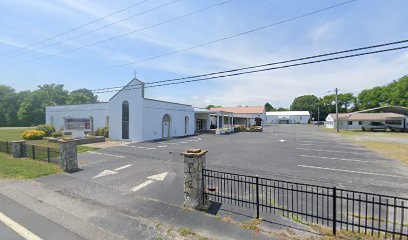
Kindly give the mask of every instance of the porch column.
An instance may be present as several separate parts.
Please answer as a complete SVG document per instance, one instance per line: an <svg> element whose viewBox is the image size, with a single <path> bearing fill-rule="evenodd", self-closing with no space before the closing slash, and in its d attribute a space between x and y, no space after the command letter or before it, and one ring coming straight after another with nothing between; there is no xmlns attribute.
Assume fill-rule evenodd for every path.
<svg viewBox="0 0 408 240"><path fill-rule="evenodd" d="M216 117L216 122L217 126L216 124L217 128L218 130L219 128L219 124L220 126L219 122L220 118L219 120L219 112L217 112Z"/></svg>
<svg viewBox="0 0 408 240"><path fill-rule="evenodd" d="M224 126L224 114L222 111L221 124L221 128L225 127Z"/></svg>
<svg viewBox="0 0 408 240"><path fill-rule="evenodd" d="M228 129L231 129L230 116L230 114L227 115L228 123Z"/></svg>
<svg viewBox="0 0 408 240"><path fill-rule="evenodd" d="M234 116L235 115L231 114L231 121L232 127L232 131L234 131Z"/></svg>

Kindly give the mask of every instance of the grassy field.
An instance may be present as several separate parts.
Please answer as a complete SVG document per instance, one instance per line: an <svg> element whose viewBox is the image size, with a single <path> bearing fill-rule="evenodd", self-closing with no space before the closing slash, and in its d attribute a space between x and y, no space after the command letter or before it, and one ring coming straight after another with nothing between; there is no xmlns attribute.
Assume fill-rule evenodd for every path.
<svg viewBox="0 0 408 240"><path fill-rule="evenodd" d="M10 141L21 140L21 134L26 130L30 128L0 128L0 141Z"/></svg>
<svg viewBox="0 0 408 240"><path fill-rule="evenodd" d="M408 144L400 143L405 141L405 139L408 139L408 133L400 132L367 132L359 130L340 130L339 135L348 139L367 148L372 151L376 152L385 157L401 161L408 164ZM325 128L324 131L327 131L336 133L335 129L329 129ZM397 141L400 140L400 142Z"/></svg>
<svg viewBox="0 0 408 240"><path fill-rule="evenodd" d="M30 179L58 173L62 172L58 165L29 159L26 158L14 159L11 155L0 152L0 179Z"/></svg>
<svg viewBox="0 0 408 240"><path fill-rule="evenodd" d="M0 128L0 141L9 141L22 140L21 135L25 130L30 129L31 128ZM27 141L27 143L38 146L54 148L58 149L59 148L59 144L55 142L50 142L47 140L29 140L31 141ZM97 150L98 148L91 147L79 145L77 147L77 153L90 151L94 150Z"/></svg>

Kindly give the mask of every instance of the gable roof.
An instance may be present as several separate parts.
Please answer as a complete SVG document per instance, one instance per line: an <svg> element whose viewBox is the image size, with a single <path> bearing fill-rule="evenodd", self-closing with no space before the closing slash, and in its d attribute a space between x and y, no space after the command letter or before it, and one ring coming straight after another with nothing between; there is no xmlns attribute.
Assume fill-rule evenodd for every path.
<svg viewBox="0 0 408 240"><path fill-rule="evenodd" d="M122 88L115 93L109 100L110 101L114 98L121 92L125 90L128 90L137 89L141 87L145 88L144 87L144 82L136 78L134 78ZM141 84L130 84L134 81L137 81Z"/></svg>
<svg viewBox="0 0 408 240"><path fill-rule="evenodd" d="M210 110L218 111L222 111L227 112L238 114L262 114L266 111L265 110L264 106L244 106L240 107L221 107L211 108Z"/></svg>

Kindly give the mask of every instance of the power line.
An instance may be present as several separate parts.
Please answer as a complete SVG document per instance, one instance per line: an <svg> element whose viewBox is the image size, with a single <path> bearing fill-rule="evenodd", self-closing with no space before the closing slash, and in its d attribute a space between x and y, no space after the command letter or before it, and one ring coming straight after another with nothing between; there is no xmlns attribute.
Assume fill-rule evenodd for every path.
<svg viewBox="0 0 408 240"><path fill-rule="evenodd" d="M110 67L106 68L99 69L75 75L76 76L94 72L111 70L112 69L119 68L144 62L175 54L183 52L197 48L207 46L219 42L248 34L262 30L278 25L299 19L325 11L358 1L359 0L350 0L338 4L332 5L328 7L317 10L280 21L270 24L259 27L249 30L217 39L207 42L196 45L186 48L174 51L159 55L147 58L142 60L134 61L128 63L115 65Z"/></svg>
<svg viewBox="0 0 408 240"><path fill-rule="evenodd" d="M361 56L381 53L386 52L399 50L408 48L408 46L398 47L392 48L373 51L343 56L318 60L287 65L281 66L262 69L255 70L243 72L230 74L218 76L203 78L189 80L177 82L173 82L154 85L145 87L146 88L159 87L164 86L175 85L194 82L205 81L214 79L223 78L241 75L261 72L287 68L318 63L330 61L343 59ZM109 90L107 91L93 91L97 93L116 92L121 90ZM141 86L136 88L124 88L123 90L141 89Z"/></svg>
<svg viewBox="0 0 408 240"><path fill-rule="evenodd" d="M58 41L42 47L34 49L24 52L3 58L1 61L21 56L26 55L30 53L49 48L53 46L61 44L65 42L85 36L90 34L96 32L100 31L106 28L114 25L128 20L145 14L156 10L166 6L182 0L173 0L171 1L170 1L155 7L127 17L120 20L109 23L98 28L87 31L84 32L65 39L61 41ZM29 60L28 61L31 61L38 59L42 59L44 57L39 57L41 58L37 58ZM59 54L50 54L52 55L47 55L47 57L57 55ZM28 62L24 61L22 62ZM63 53L66 51L62 52Z"/></svg>
<svg viewBox="0 0 408 240"><path fill-rule="evenodd" d="M44 56L19 62L17 63L22 63L29 62L42 59L58 56L62 54L76 51L82 49L86 48L109 41L120 38L145 30L165 24L184 18L207 10L214 7L220 6L229 2L234 1L232 0L228 0L226 1L225 1L209 5L209 6L193 11L184 15L166 20L155 24L151 25L138 29L122 34L113 36L108 38L96 41L89 44L74 48L63 51L55 54L51 54Z"/></svg>
<svg viewBox="0 0 408 240"><path fill-rule="evenodd" d="M145 2L150 1L148 0L143 0L135 3L104 16L93 20L84 24L78 26L66 31L58 34L41 40L19 48L4 54L0 56L5 56L13 53L22 49L24 50L29 48L33 46L35 46L47 41L55 39L67 34L83 28L94 23L105 19L117 14L128 10L132 8Z"/></svg>
<svg viewBox="0 0 408 240"><path fill-rule="evenodd" d="M246 67L229 70L223 71L214 72L205 74L191 76L187 77L168 79L164 80L145 83L145 85L155 84L159 83L170 82L195 78L222 74L245 70L252 69L269 66L294 62L329 56L358 51L387 46L393 45L397 45L403 43L408 43L408 39L403 40L385 43L356 48L328 53L311 56L299 58L288 60L281 61ZM115 87L104 88L94 89L90 91L95 91L122 88L126 86L117 86ZM135 86L141 84L135 84L133 85L126 85L129 86Z"/></svg>

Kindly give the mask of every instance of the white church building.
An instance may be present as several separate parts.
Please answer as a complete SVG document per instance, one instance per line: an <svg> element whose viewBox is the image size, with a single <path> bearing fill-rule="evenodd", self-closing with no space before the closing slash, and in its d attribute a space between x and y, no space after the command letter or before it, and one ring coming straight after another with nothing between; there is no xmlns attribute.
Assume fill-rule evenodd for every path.
<svg viewBox="0 0 408 240"><path fill-rule="evenodd" d="M57 131L70 132L73 137L82 137L89 132L95 131L97 128L109 127L109 137L114 140L148 141L151 140L187 136L195 134L195 115L194 108L190 105L168 102L146 98L144 95L144 83L135 78L114 95L108 102L104 103L50 106L46 107L46 123L54 126Z"/></svg>

